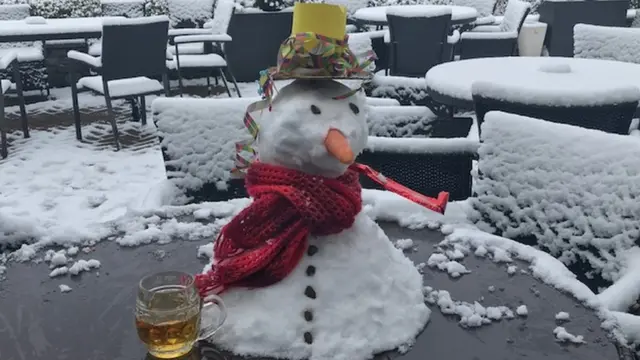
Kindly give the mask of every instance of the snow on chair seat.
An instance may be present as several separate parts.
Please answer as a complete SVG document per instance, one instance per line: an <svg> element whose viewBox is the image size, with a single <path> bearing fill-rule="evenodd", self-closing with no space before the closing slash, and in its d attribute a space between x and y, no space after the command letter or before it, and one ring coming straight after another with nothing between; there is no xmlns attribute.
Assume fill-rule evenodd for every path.
<svg viewBox="0 0 640 360"><path fill-rule="evenodd" d="M2 79L1 81L0 79L0 86L2 90L3 95L4 94L9 90L14 87L14 85L11 81L6 79Z"/></svg>
<svg viewBox="0 0 640 360"><path fill-rule="evenodd" d="M108 81L109 93L111 98L121 98L136 95L160 92L164 91L164 87L160 81L144 77L134 77L136 78L131 78ZM101 76L90 76L81 78L80 78L77 83L78 88L86 88L104 95L104 90L102 78Z"/></svg>
<svg viewBox="0 0 640 360"><path fill-rule="evenodd" d="M595 279L579 278L594 290L606 285L599 277L609 281L617 279L623 267L623 256L637 241L640 227L640 165L638 158L640 143L637 138L566 125L547 122L522 116L499 112L490 112L486 116L482 129L482 140L479 152L478 171L475 175L474 191L477 195L471 201L473 209L469 217L483 230L541 248L557 258L574 270L581 268L584 276L586 269L594 269Z"/></svg>
<svg viewBox="0 0 640 360"><path fill-rule="evenodd" d="M211 67L213 68L226 67L227 63L225 59L221 56L217 54L211 53L212 54L196 55L179 55L179 66L182 68L196 68ZM168 62L168 67L173 70L177 68L177 61L175 57L173 61Z"/></svg>
<svg viewBox="0 0 640 360"><path fill-rule="evenodd" d="M415 78L396 76L386 76L376 74L367 87L367 96L396 99L402 105L425 105L428 99L427 88L424 78Z"/></svg>
<svg viewBox="0 0 640 360"><path fill-rule="evenodd" d="M533 86L524 90L520 85L499 84L489 81L479 81L472 84L472 91L478 124L482 124L485 115L488 111L497 110L533 117L549 121L625 135L628 134L633 116L637 110L640 99L640 89L632 85L620 85L616 84L597 88L586 86L580 88L580 82L577 78L576 83L567 88L559 85L554 88L547 88L543 86ZM545 70L554 74L570 75L571 67L566 64L553 64L543 68L540 76L545 76Z"/></svg>
<svg viewBox="0 0 640 360"><path fill-rule="evenodd" d="M35 46L32 47L24 47L8 48L4 48L0 49L0 57L9 52L15 52L17 56L17 62L28 62L43 61L45 57L41 47Z"/></svg>
<svg viewBox="0 0 640 360"><path fill-rule="evenodd" d="M621 61L640 64L640 29L636 28L631 28L613 27L582 24L576 24L574 27L574 57L596 59Z"/></svg>

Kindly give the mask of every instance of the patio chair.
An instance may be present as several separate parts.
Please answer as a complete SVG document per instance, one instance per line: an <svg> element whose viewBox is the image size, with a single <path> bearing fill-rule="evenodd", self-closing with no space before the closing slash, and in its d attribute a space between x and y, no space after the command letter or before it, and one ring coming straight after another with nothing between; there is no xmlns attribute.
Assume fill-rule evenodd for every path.
<svg viewBox="0 0 640 360"><path fill-rule="evenodd" d="M483 25L475 27L471 31L465 32L461 35L459 44L461 60L466 59L485 57L497 57L517 55L518 36L526 18L530 11L530 4L520 0L509 0L501 25Z"/></svg>
<svg viewBox="0 0 640 360"><path fill-rule="evenodd" d="M103 47L102 57L96 57L76 51L69 51L68 57L76 62L71 72L71 86L77 139L82 140L80 114L78 100L78 90L84 88L104 96L111 125L113 130L115 147L118 151L120 147L115 115L112 106L112 100L118 99L139 98L142 111L141 115L142 125L146 124L146 113L145 96L164 93L168 95L169 86L166 60L169 19L165 16L153 16L149 17L128 19L112 19L104 21L102 41ZM77 79L77 67L88 67L99 75L84 77ZM162 78L162 83L156 79Z"/></svg>
<svg viewBox="0 0 640 360"><path fill-rule="evenodd" d="M227 92L230 98L232 95L225 74L226 71L232 82L239 97L242 97L235 78L228 64L224 50L225 43L232 41L232 39L227 33L230 20L234 10L235 4L234 0L217 0L216 6L214 12L214 18L209 34L178 36L174 38L175 50L173 61L168 63L169 69L177 71L178 76L180 96L183 94L183 70L188 69L206 69L207 73L206 75L208 93L211 94L210 79L210 75L216 72L222 80ZM180 54L181 47L189 44L199 44L203 45L204 53L200 54L190 53L184 54Z"/></svg>
<svg viewBox="0 0 640 360"><path fill-rule="evenodd" d="M631 28L613 27L582 24L576 24L574 27L574 57L579 58L610 60L640 64L640 44L638 40L640 37L640 29L636 28Z"/></svg>
<svg viewBox="0 0 640 360"><path fill-rule="evenodd" d="M37 42L22 42L0 43L0 57L10 52L16 52L18 65L24 75L22 76L23 90L43 90L48 89L47 82L47 69L43 49L42 42ZM30 4L5 4L0 6L0 20L24 20L30 16ZM3 77L12 77L12 73L0 74Z"/></svg>
<svg viewBox="0 0 640 360"><path fill-rule="evenodd" d="M8 155L8 151L7 136L8 126L5 115L5 95L9 91L13 89L17 92L21 117L22 126L22 130L24 138L29 138L28 121L22 87L22 83L17 58L17 52L8 52L0 56L0 70L5 70L12 69L13 75L13 83L11 80L5 79L0 80L0 156L5 159Z"/></svg>
<svg viewBox="0 0 640 360"><path fill-rule="evenodd" d="M453 35L449 36L451 29L451 9L426 10L420 11L413 10L409 12L400 7L387 10L387 17L389 28L388 42L390 51L389 68L389 75L394 76L417 77L423 77L429 69L451 58L452 54L444 54L447 44L455 44L459 39L459 34L456 30Z"/></svg>
<svg viewBox="0 0 640 360"><path fill-rule="evenodd" d="M523 89L489 82L475 82L472 87L472 91L479 130L481 127L486 113L494 110L531 117L551 122L598 130L610 133L628 135L633 116L640 100L640 90L632 86L623 86L616 88L594 90L592 97L585 98L563 99L554 103L550 103L553 92L551 88L548 94L534 93L523 94Z"/></svg>
<svg viewBox="0 0 640 360"><path fill-rule="evenodd" d="M461 6L465 6L475 8L478 12L478 17L473 23L469 24L472 27L483 25L490 25L495 23L495 19L493 15L495 11L498 1L496 0L449 0L450 5ZM462 27L464 29L468 27L466 25Z"/></svg>

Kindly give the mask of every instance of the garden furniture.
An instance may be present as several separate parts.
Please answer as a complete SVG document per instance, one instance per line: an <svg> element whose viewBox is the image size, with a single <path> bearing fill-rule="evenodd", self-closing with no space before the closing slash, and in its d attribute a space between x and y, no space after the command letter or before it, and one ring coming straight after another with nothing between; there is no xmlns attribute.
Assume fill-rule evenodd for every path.
<svg viewBox="0 0 640 360"><path fill-rule="evenodd" d="M101 38L103 21L123 17L88 17L86 18L73 18L55 19L29 18L22 20L10 20L0 21L0 42L22 42L35 41L81 39Z"/></svg>
<svg viewBox="0 0 640 360"><path fill-rule="evenodd" d="M498 25L490 25L478 26L469 31L462 34L459 44L461 60L474 58L511 56L517 54L518 38L521 29L530 10L530 5L526 2L518 0L509 0L505 13L503 21Z"/></svg>
<svg viewBox="0 0 640 360"><path fill-rule="evenodd" d="M5 95L11 90L15 90L17 94L19 103L23 136L26 138L30 137L29 133L28 122L24 98L22 88L22 82L18 65L17 56L17 52L8 52L0 56L0 70L6 71L11 70L13 75L13 80L5 79L0 80L0 157L4 158L8 157L7 131L7 121L5 115Z"/></svg>
<svg viewBox="0 0 640 360"><path fill-rule="evenodd" d="M576 24L574 27L574 57L580 58L612 60L640 64L640 45L637 40L640 38L640 29L636 28L628 28L601 26L584 24Z"/></svg>
<svg viewBox="0 0 640 360"><path fill-rule="evenodd" d="M629 134L629 130L633 116L637 109L640 98L640 88L633 85L625 85L596 88L589 88L589 91L575 91L570 94L566 93L562 88L540 88L521 91L519 86L512 84L497 84L486 81L478 81L473 84L472 93L475 104L475 112L480 129L487 112L497 110L536 118L544 120L624 135ZM577 81L576 86L582 85Z"/></svg>
<svg viewBox="0 0 640 360"><path fill-rule="evenodd" d="M451 13L449 8L410 10L400 7L396 8L389 8L387 12L387 18L389 26L389 75L394 76L419 77L434 66L451 59L453 54L444 52L451 49L446 45L456 43L459 38L459 34L456 30L453 36L449 36L451 29Z"/></svg>
<svg viewBox="0 0 640 360"><path fill-rule="evenodd" d="M491 82L499 86L514 86L520 93L525 94L530 91L536 93L552 90L566 98L592 95L595 91L622 87L630 85L640 88L640 66L636 64L614 61L590 59L551 57L503 57L501 58L479 58L441 64L429 70L426 75L426 90L430 97L438 103L462 109L474 110L474 103L472 93L472 84L479 81Z"/></svg>
<svg viewBox="0 0 640 360"><path fill-rule="evenodd" d="M422 12L431 10L435 11L447 8L451 10L451 25L458 25L470 23L476 20L478 14L477 10L471 7L461 6L437 5L398 5L393 7L386 6L363 8L358 10L354 13L353 17L359 24L377 26L387 26L388 24L386 15L388 9L402 9L408 13L413 12Z"/></svg>
<svg viewBox="0 0 640 360"><path fill-rule="evenodd" d="M168 96L167 53L168 27L169 21L166 16L149 17L128 19L124 18L119 19L105 20L102 32L102 41L103 49L101 58L75 51L70 51L67 56L77 64L71 70L71 86L77 139L82 140L80 112L78 101L78 89L87 89L104 96L113 133L116 150L120 148L118 131L112 105L112 100L119 99L140 98L142 124L146 124L146 109L145 96L163 93ZM89 68L100 75L77 78L77 67ZM162 78L163 84L156 79Z"/></svg>
<svg viewBox="0 0 640 360"><path fill-rule="evenodd" d="M573 29L576 24L580 23L596 25L625 27L627 22L626 17L629 4L628 0L591 1L573 0L569 1L563 0L551 0L542 2L538 10L540 16L539 21L548 24L548 29L546 34L545 45L550 56L560 56L571 57L573 54Z"/></svg>
<svg viewBox="0 0 640 360"><path fill-rule="evenodd" d="M234 11L235 4L233 0L217 0L214 12L214 20L208 34L194 35L186 35L178 36L173 39L175 51L173 61L169 63L169 68L177 70L181 97L183 93L183 86L182 69L206 69L207 88L210 95L210 75L214 74L217 84L217 74L221 78L228 94L231 98L231 92L224 72L227 73L234 86L238 96L241 96L236 80L226 59L225 50L225 44L233 40L227 33L230 20ZM198 54L189 53L181 55L179 50L181 45L188 45L191 44L203 44L204 54Z"/></svg>

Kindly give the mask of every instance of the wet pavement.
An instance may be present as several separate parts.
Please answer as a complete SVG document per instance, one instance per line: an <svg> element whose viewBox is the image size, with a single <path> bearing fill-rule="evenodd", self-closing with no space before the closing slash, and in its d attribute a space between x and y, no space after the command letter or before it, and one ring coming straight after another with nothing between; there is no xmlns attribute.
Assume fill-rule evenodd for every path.
<svg viewBox="0 0 640 360"><path fill-rule="evenodd" d="M204 239L200 242L175 241L165 245L150 245L137 248L122 248L112 242L99 243L93 252L77 258L96 259L102 263L99 271L86 272L76 277L48 278L49 269L45 263L9 263L6 280L0 282L0 360L140 360L148 358L135 332L133 314L137 281L146 274L167 269L200 272L205 262L196 258L197 246L211 240ZM456 317L445 316L434 305L430 321L412 349L404 355L393 353L379 355L378 359L428 360L488 360L549 359L611 360L619 358L616 347L609 341L593 311L579 304L570 297L521 272L509 276L504 265L471 255L460 261L472 272L454 280L445 272L428 268L424 271L425 284L439 290L448 290L454 300L473 302L478 300L485 306L505 305L512 309L522 304L528 306L528 316L496 322L474 329L461 328ZM391 240L412 238L418 248L406 254L417 263L426 262L433 251L433 246L442 240L442 233L428 230L413 231L393 224L382 224ZM586 344L566 345L556 342L553 331L556 326L555 314L561 311L569 312L572 320L564 325L570 333L584 336ZM228 354L223 354L205 345L193 352L187 360L241 360ZM69 285L73 290L67 293L60 293L59 284ZM519 269L526 269L528 264L517 262ZM489 286L495 286L496 291L489 291Z"/></svg>

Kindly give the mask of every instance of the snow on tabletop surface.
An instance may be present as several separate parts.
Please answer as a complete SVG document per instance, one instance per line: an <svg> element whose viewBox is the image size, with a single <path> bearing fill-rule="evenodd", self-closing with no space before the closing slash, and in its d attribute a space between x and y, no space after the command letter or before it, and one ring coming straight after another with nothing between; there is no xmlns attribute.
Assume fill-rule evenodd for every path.
<svg viewBox="0 0 640 360"><path fill-rule="evenodd" d="M474 209L469 216L482 230L499 233L508 238L534 236L538 244L567 264L573 263L578 256L606 280L616 281L623 273L625 266L625 253L632 248L640 230L640 204L636 200L640 195L640 166L635 157L640 151L640 143L633 137L617 135L498 112L489 112L482 127L483 141L479 149L478 174L474 174L477 197L470 199Z"/></svg>
<svg viewBox="0 0 640 360"><path fill-rule="evenodd" d="M380 151L387 152L414 154L435 154L458 153L475 153L480 146L479 142L464 138L394 138L369 136L367 145L367 149L372 152Z"/></svg>
<svg viewBox="0 0 640 360"><path fill-rule="evenodd" d="M131 78L108 81L109 92L111 97L119 97L123 96L164 91L164 86L159 81L144 77L137 77L135 78ZM89 76L87 77L80 78L77 84L79 88L85 87L100 93L102 93L104 88L101 76Z"/></svg>
<svg viewBox="0 0 640 360"><path fill-rule="evenodd" d="M555 316L555 319L559 321L569 321L570 319L570 315L568 312L560 311L562 312L558 312Z"/></svg>
<svg viewBox="0 0 640 360"><path fill-rule="evenodd" d="M584 340L584 336L580 335L574 335L568 332L564 327L560 326L557 326L553 331L554 334L558 342L568 342L576 344L580 344L585 342Z"/></svg>
<svg viewBox="0 0 640 360"><path fill-rule="evenodd" d="M386 9L386 15L389 15L401 17L437 17L451 14L452 12L451 8L445 7L437 7L409 8L401 6L392 6Z"/></svg>
<svg viewBox="0 0 640 360"><path fill-rule="evenodd" d="M585 58L609 60L613 60L632 63L640 63L640 29L635 28L612 27L581 24L574 25L574 56L580 58Z"/></svg>
<svg viewBox="0 0 640 360"><path fill-rule="evenodd" d="M459 6L435 5L397 5L392 8L401 8L406 9L407 12L414 11L419 11L427 9L438 9L447 8L451 10L452 18L453 21L466 21L464 20L473 21L477 16L477 10L471 7ZM381 22L386 22L386 18L387 10L392 7L388 6L381 6L379 7L372 7L360 9L355 12L353 16L354 18L362 21Z"/></svg>
<svg viewBox="0 0 640 360"><path fill-rule="evenodd" d="M72 288L67 285L64 284L60 284L59 287L60 292L62 293L66 293L72 291Z"/></svg>
<svg viewBox="0 0 640 360"><path fill-rule="evenodd" d="M465 328L475 328L490 324L495 321L500 321L503 319L511 320L515 317L512 310L505 306L485 306L476 301L472 303L454 300L448 291L444 290L436 290L428 286L424 287L425 301L430 304L438 306L441 312L446 315L457 315L460 319L458 323Z"/></svg>
<svg viewBox="0 0 640 360"><path fill-rule="evenodd" d="M24 22L27 24L34 25L45 24L48 22L47 21L44 17L40 16L30 16L26 18L25 17Z"/></svg>
<svg viewBox="0 0 640 360"><path fill-rule="evenodd" d="M118 17L106 18L102 21L104 26L116 26L139 25L151 24L156 23L169 22L169 17L165 15L157 15L153 16L149 16L133 18Z"/></svg>
<svg viewBox="0 0 640 360"><path fill-rule="evenodd" d="M516 84L501 84L499 85L489 81L479 81L472 84L472 94L483 96L488 98L517 103L534 105L567 107L574 106L587 106L608 105L637 102L640 98L640 88L633 85L626 85L622 84L617 86L612 85L604 88L597 87L580 89L576 88L571 91L565 89L551 88L543 89L535 88L522 90L520 85ZM553 67L543 68L546 73L551 74L558 74L555 76L562 76L571 70L570 66L565 64L558 64Z"/></svg>
<svg viewBox="0 0 640 360"><path fill-rule="evenodd" d="M363 8L367 8L369 0L324 0L325 3L329 4L340 5L346 7L348 14L353 14L358 10Z"/></svg>
<svg viewBox="0 0 640 360"><path fill-rule="evenodd" d="M544 94L552 90L556 94L563 94L563 98L578 97L587 98L596 91L600 93L630 85L640 88L640 65L615 61L556 57L500 57L498 58L487 58L471 59L445 63L432 68L426 73L426 84L430 89L443 95L472 102L472 85L476 82L492 82L497 87L509 87L518 89L518 94L526 95L526 93ZM569 65L570 73L555 73L551 71L555 67Z"/></svg>
<svg viewBox="0 0 640 360"><path fill-rule="evenodd" d="M117 18L124 19L124 17L92 17L88 18L61 18L47 19L46 24L28 24L22 20L14 20L0 21L0 36L27 35L38 35L57 34L74 33L101 32L104 20Z"/></svg>
<svg viewBox="0 0 640 360"><path fill-rule="evenodd" d="M397 348L407 350L414 343L415 338L428 322L431 311L424 303L422 275L418 272L413 262L394 246L381 229L368 217L362 213L357 216L353 226L337 235L309 238L309 244L321 249L311 258L306 255L285 279L269 287L247 290L242 288L232 289L221 295L227 307L228 314L223 331L219 332L210 340L220 348L231 350L238 355L252 355L291 359L330 360L360 360L372 358L374 354ZM313 344L305 344L301 334L310 329L303 316L291 316L292 312L301 315L307 308L313 312ZM310 284L318 295L313 300L301 295ZM310 264L318 269L311 282L305 272ZM336 279L342 278L349 273L349 282L336 283Z"/></svg>

